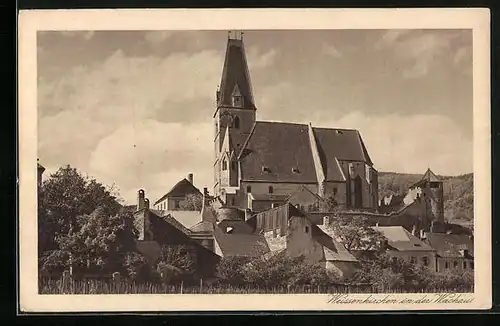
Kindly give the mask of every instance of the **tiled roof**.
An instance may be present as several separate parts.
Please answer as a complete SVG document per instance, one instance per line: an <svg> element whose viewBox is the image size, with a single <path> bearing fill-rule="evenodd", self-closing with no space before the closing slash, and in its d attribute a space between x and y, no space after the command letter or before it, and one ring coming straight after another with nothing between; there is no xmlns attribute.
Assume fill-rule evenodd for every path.
<svg viewBox="0 0 500 326"><path fill-rule="evenodd" d="M439 256L444 257L463 257L459 250L468 250L469 258L474 256L474 243L472 238L467 235L463 234L456 234L434 233L427 233L426 236L428 244L436 250Z"/></svg>
<svg viewBox="0 0 500 326"><path fill-rule="evenodd" d="M356 262L357 260L347 249L330 236L324 232L316 225L312 224L311 229L313 239L320 244L323 248L325 259L327 261L335 261L352 262Z"/></svg>
<svg viewBox="0 0 500 326"><path fill-rule="evenodd" d="M243 108L251 109L255 109L254 101L251 86L250 74L249 74L244 47L243 41L236 39L228 39L226 54L221 80L218 106L232 106L232 95L237 84L240 93L243 97Z"/></svg>
<svg viewBox="0 0 500 326"><path fill-rule="evenodd" d="M325 201L319 195L313 192L307 187L303 185L302 185L293 193L287 197L286 201L288 202L290 200L298 194L299 194L302 192L306 192L313 196L313 197L319 201Z"/></svg>
<svg viewBox="0 0 500 326"><path fill-rule="evenodd" d="M258 201L283 201L283 202L289 198L289 196L288 195L272 194L251 194L252 199Z"/></svg>
<svg viewBox="0 0 500 326"><path fill-rule="evenodd" d="M325 175L327 181L340 181L345 180L343 176L337 161L335 158L339 160L358 161L366 162L371 165L372 163L358 131L356 130L318 128L313 128L317 143L318 150L320 155Z"/></svg>
<svg viewBox="0 0 500 326"><path fill-rule="evenodd" d="M201 221L190 228L191 231L194 232L213 232L214 228L214 227L213 223L206 221Z"/></svg>
<svg viewBox="0 0 500 326"><path fill-rule="evenodd" d="M264 122L260 121L255 123L253 129L240 154L241 162L241 176L242 180L253 180L308 183L316 183L317 181L311 149L308 136L308 129L307 125L300 124L269 122ZM269 172L262 171L263 166L269 168ZM298 173L293 171L293 169L298 169Z"/></svg>
<svg viewBox="0 0 500 326"><path fill-rule="evenodd" d="M200 194L201 196L201 192L190 182L186 179L184 178L175 185L164 195L153 204L155 205L162 201L168 197L182 197L188 194Z"/></svg>
<svg viewBox="0 0 500 326"><path fill-rule="evenodd" d="M410 188L412 188L418 186L423 183L428 182L442 182L442 179L439 177L432 171L428 168L421 179L417 182L410 186Z"/></svg>
<svg viewBox="0 0 500 326"><path fill-rule="evenodd" d="M401 251L434 251L431 247L413 235L401 226L381 226L377 227L372 227L381 233L388 241L388 245L396 250Z"/></svg>
<svg viewBox="0 0 500 326"><path fill-rule="evenodd" d="M306 183L317 183L317 178L307 125L290 123L257 121L254 125L252 131L240 153L241 165L241 179L249 181L272 181ZM316 142L325 175L327 181L341 181L345 180L338 160L362 161L372 164L361 138L359 132L355 130L317 128L313 128ZM269 168L269 172L262 171L263 167Z"/></svg>
<svg viewBox="0 0 500 326"><path fill-rule="evenodd" d="M169 215L173 217L184 227L188 229L189 229L198 223L202 221L202 219L201 212L197 211L185 211L177 210L175 211L162 211L164 216L165 215Z"/></svg>
<svg viewBox="0 0 500 326"><path fill-rule="evenodd" d="M259 234L236 234L226 233L217 226L214 231L214 236L217 243L222 252L223 256L238 256L257 257L267 253L270 251L264 236Z"/></svg>

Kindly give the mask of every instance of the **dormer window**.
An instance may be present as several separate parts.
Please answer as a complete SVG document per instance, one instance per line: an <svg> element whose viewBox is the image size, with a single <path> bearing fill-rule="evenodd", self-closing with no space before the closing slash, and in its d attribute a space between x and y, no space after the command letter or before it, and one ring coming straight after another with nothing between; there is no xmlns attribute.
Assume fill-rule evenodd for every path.
<svg viewBox="0 0 500 326"><path fill-rule="evenodd" d="M297 167L293 167L295 168L292 168L292 172L295 173L300 173L299 169Z"/></svg>
<svg viewBox="0 0 500 326"><path fill-rule="evenodd" d="M343 134L343 131L341 130L336 130L336 134L341 135Z"/></svg>
<svg viewBox="0 0 500 326"><path fill-rule="evenodd" d="M226 227L226 233L230 233L234 230L233 229L232 227Z"/></svg>
<svg viewBox="0 0 500 326"><path fill-rule="evenodd" d="M233 107L237 107L239 108L243 107L243 97L241 93L237 84L236 84L232 94L232 103Z"/></svg>
<svg viewBox="0 0 500 326"><path fill-rule="evenodd" d="M243 97L241 96L233 96L233 106L236 107L242 107L243 105Z"/></svg>
<svg viewBox="0 0 500 326"><path fill-rule="evenodd" d="M265 166L262 166L262 172L265 173L270 173L270 171L269 167Z"/></svg>

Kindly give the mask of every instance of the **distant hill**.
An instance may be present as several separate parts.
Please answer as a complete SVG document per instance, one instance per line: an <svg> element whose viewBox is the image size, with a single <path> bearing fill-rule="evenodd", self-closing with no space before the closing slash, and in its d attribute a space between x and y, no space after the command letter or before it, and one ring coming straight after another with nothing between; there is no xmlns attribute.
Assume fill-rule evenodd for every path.
<svg viewBox="0 0 500 326"><path fill-rule="evenodd" d="M469 221L473 222L473 173L456 176L440 176L444 182L444 194L445 218L456 223ZM379 172L378 183L379 181L379 198L391 194L405 194L409 186L422 179L422 174L410 174L387 172Z"/></svg>

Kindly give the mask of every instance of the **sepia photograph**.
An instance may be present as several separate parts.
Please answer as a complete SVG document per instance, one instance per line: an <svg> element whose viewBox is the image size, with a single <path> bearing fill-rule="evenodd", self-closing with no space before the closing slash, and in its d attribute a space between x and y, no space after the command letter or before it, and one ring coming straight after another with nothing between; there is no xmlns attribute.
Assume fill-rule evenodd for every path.
<svg viewBox="0 0 500 326"><path fill-rule="evenodd" d="M410 305L473 306L478 294L478 274L490 283L490 232L488 151L489 139L489 44L478 50L473 26L389 27L284 28L247 27L191 28L93 28L90 22L86 28L33 30L29 69L33 69L29 84L35 86L31 120L20 133L32 142L24 166L33 167L28 194L33 197L30 215L20 215L21 245L30 241L29 270L25 274L40 300L60 297L61 302L88 296L98 304L112 298L189 298L192 310L210 295L231 302L230 295L265 295L266 301L282 295L303 302L297 295L319 296L323 307L349 305ZM486 58L486 74L478 75L475 65ZM253 309L241 301L230 309ZM476 91L482 81L487 97ZM488 293L478 301L492 303ZM489 26L488 15L477 15ZM34 229L23 235L23 224Z"/></svg>

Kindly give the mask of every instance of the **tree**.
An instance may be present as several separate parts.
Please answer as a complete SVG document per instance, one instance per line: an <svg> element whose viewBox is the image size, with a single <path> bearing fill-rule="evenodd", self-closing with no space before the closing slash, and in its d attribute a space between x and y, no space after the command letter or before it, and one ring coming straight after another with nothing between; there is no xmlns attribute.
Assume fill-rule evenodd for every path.
<svg viewBox="0 0 500 326"><path fill-rule="evenodd" d="M329 196L325 198L324 199L325 210L328 212L334 212L337 210L338 204L338 203L334 197L335 196Z"/></svg>
<svg viewBox="0 0 500 326"><path fill-rule="evenodd" d="M71 254L71 261L73 268L79 271L98 273L112 273L117 271L123 273L127 271L126 264L128 253L135 251L135 241L137 235L133 226L133 216L131 212L123 209L116 214L109 216L104 208L98 208L91 214L79 216L76 221L80 226L77 231L60 237L59 241L59 250L66 253Z"/></svg>
<svg viewBox="0 0 500 326"><path fill-rule="evenodd" d="M203 203L203 197L201 194L197 193L194 193L186 195L185 199L180 205L180 209L182 210L197 211L201 211Z"/></svg>
<svg viewBox="0 0 500 326"><path fill-rule="evenodd" d="M38 219L39 225L38 230L40 242L39 243L39 253L49 250L54 250L57 246L57 238L68 234L72 232L77 232L81 226L77 220L78 216L87 216L92 213L98 208L102 208L103 214L110 215L117 214L121 207L117 199L112 193L112 189L104 186L96 180L82 175L75 169L68 165L60 168L56 173L51 175L49 179L45 180L39 189L38 208Z"/></svg>
<svg viewBox="0 0 500 326"><path fill-rule="evenodd" d="M334 218L330 220L330 223L327 228L331 236L337 239L342 243L347 250L379 250L385 239L381 233L370 226L369 219L361 215L348 216L348 215L337 214Z"/></svg>
<svg viewBox="0 0 500 326"><path fill-rule="evenodd" d="M121 206L111 187L106 187L94 179L83 175L68 165L61 168L42 183L38 190L38 245L39 265L42 272L60 271L69 267L70 252L72 254L73 264L81 264L87 265L87 261L79 261L84 253L86 233L95 232L101 236L101 240L106 236L114 236L104 233L109 232L114 228L113 223L123 224L123 214L119 214ZM97 251L100 240L95 240L96 244L93 249L87 249ZM132 226L127 222L128 227L132 227L126 232L133 232ZM110 223L107 228L106 223Z"/></svg>

